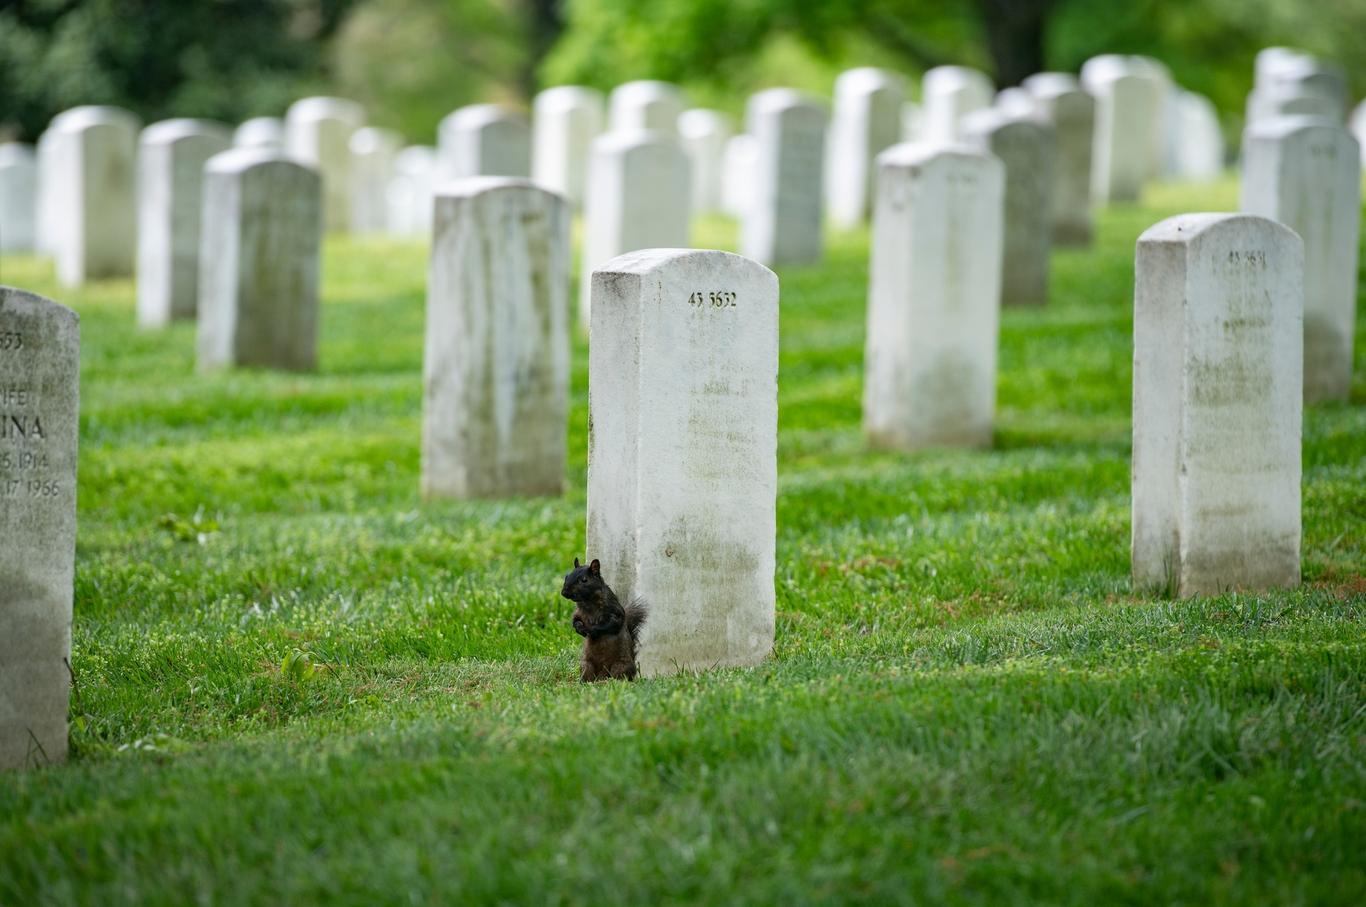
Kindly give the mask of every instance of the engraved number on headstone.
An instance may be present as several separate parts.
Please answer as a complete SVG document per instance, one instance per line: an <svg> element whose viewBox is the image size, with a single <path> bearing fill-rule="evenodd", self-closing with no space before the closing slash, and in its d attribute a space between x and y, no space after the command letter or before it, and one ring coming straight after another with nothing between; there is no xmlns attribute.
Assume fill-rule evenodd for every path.
<svg viewBox="0 0 1366 907"><path fill-rule="evenodd" d="M15 351L23 349L23 335L18 332L0 332L0 350Z"/></svg>
<svg viewBox="0 0 1366 907"><path fill-rule="evenodd" d="M695 291L689 297L688 304L696 308L724 308L737 306L737 295L734 291L705 292Z"/></svg>
<svg viewBox="0 0 1366 907"><path fill-rule="evenodd" d="M1228 261L1233 264L1244 264L1250 267L1266 268L1266 259L1265 252L1260 250L1242 251L1230 251Z"/></svg>

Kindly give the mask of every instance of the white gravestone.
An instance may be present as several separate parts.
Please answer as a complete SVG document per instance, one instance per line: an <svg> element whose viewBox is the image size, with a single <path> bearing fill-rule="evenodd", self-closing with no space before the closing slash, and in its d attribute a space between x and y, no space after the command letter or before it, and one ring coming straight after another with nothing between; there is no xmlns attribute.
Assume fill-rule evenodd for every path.
<svg viewBox="0 0 1366 907"><path fill-rule="evenodd" d="M596 90L579 86L558 86L541 91L534 99L532 121L532 176L537 183L568 197L577 209L584 203L589 151L594 139L604 130L605 104L602 94Z"/></svg>
<svg viewBox="0 0 1366 907"><path fill-rule="evenodd" d="M996 95L992 106L1009 116L1042 116L1042 111L1033 94L1024 87L1014 86L1000 90Z"/></svg>
<svg viewBox="0 0 1366 907"><path fill-rule="evenodd" d="M1192 213L1168 219L1144 232L1137 243L1134 323L1132 505L1132 572L1137 589L1165 589L1182 596L1297 585L1300 579L1303 257L1301 240L1285 226L1256 216Z"/></svg>
<svg viewBox="0 0 1366 907"><path fill-rule="evenodd" d="M1361 198L1360 149L1349 132L1325 120L1312 118L1278 118L1260 121L1248 128L1244 142L1241 209L1246 213L1270 218L1294 230L1304 243L1304 391L1306 403L1348 399L1351 387L1356 309Z"/></svg>
<svg viewBox="0 0 1366 907"><path fill-rule="evenodd" d="M350 228L353 233L363 235L383 235L391 233L389 218L388 190L395 171L396 158L402 146L402 137L394 131L375 127L364 127L354 132L350 140L352 194L350 204Z"/></svg>
<svg viewBox="0 0 1366 907"><path fill-rule="evenodd" d="M906 450L940 446L986 446L991 443L995 403L1004 219L1005 169L998 157L965 146L922 144L897 146L880 155L877 203L874 215L866 344L863 419L865 433L875 446Z"/></svg>
<svg viewBox="0 0 1366 907"><path fill-rule="evenodd" d="M56 132L51 221L57 277L64 286L75 287L94 279L132 276L136 254L136 226L135 171L137 120L130 112L110 107L78 107L55 117L50 128Z"/></svg>
<svg viewBox="0 0 1366 907"><path fill-rule="evenodd" d="M920 105L910 101L905 101L902 106L901 117L901 142L923 142L924 122L923 110Z"/></svg>
<svg viewBox="0 0 1366 907"><path fill-rule="evenodd" d="M747 190L752 196L741 223L741 251L745 256L767 265L819 262L823 254L822 217L823 213L822 182L824 149L828 118L823 105L791 89L777 88L758 93L750 99L749 118L758 158L752 163Z"/></svg>
<svg viewBox="0 0 1366 907"><path fill-rule="evenodd" d="M408 146L396 154L394 165L394 175L390 182L387 194L390 228L397 236L430 238L433 219L433 196L438 170L436 149L429 146Z"/></svg>
<svg viewBox="0 0 1366 907"><path fill-rule="evenodd" d="M522 179L478 178L450 183L438 190L428 286L425 358L422 486L425 499L560 494L565 466L569 381L569 310L571 206L565 198Z"/></svg>
<svg viewBox="0 0 1366 907"><path fill-rule="evenodd" d="M725 146L733 131L729 118L718 111L703 109L690 109L681 114L678 121L680 139L692 165L693 215L702 215L720 212L722 208L722 180Z"/></svg>
<svg viewBox="0 0 1366 907"><path fill-rule="evenodd" d="M960 136L959 128L964 117L977 110L991 106L995 90L989 77L977 70L961 66L941 66L930 69L924 74L921 84L924 125L923 137L925 141L942 144L955 142Z"/></svg>
<svg viewBox="0 0 1366 907"><path fill-rule="evenodd" d="M59 200L58 179L60 138L59 131L50 127L39 136L36 148L37 181L35 202L36 206L35 248L40 255L55 256L57 244L56 208Z"/></svg>
<svg viewBox="0 0 1366 907"><path fill-rule="evenodd" d="M1002 302L1006 305L1041 305L1047 302L1051 244L1052 200L1055 185L1056 135L1050 123L1031 117L1010 117L997 110L981 110L967 116L962 126L964 142L1000 158L1005 167L1004 250L1002 276Z"/></svg>
<svg viewBox="0 0 1366 907"><path fill-rule="evenodd" d="M38 167L34 149L30 146L13 142L0 144L0 253L26 253L35 251L37 226L37 193Z"/></svg>
<svg viewBox="0 0 1366 907"><path fill-rule="evenodd" d="M1082 246L1089 245L1093 235L1093 220L1091 208L1092 161L1095 127L1095 101L1070 74L1040 73L1026 79L1024 84L1035 100L1037 111L1054 127L1057 143L1057 155L1052 203L1053 241L1059 245Z"/></svg>
<svg viewBox="0 0 1366 907"><path fill-rule="evenodd" d="M608 102L609 108L609 130L615 132L648 130L676 136L679 117L684 109L683 96L678 87L668 82L649 80L642 80L620 84L610 94Z"/></svg>
<svg viewBox="0 0 1366 907"><path fill-rule="evenodd" d="M143 328L165 327L174 319L193 319L197 312L203 173L206 160L230 146L230 135L225 125L187 118L159 122L144 129L139 141L137 296L137 322Z"/></svg>
<svg viewBox="0 0 1366 907"><path fill-rule="evenodd" d="M1154 117L1158 99L1149 80L1121 71L1112 78L1098 79L1086 87L1096 100L1096 116L1092 163L1092 198L1097 204L1104 205L1115 202L1133 202L1139 199L1147 178L1147 150L1144 130Z"/></svg>
<svg viewBox="0 0 1366 907"><path fill-rule="evenodd" d="M722 200L724 213L740 219L746 214L752 197L759 151L757 141L750 134L734 135L726 144L723 161Z"/></svg>
<svg viewBox="0 0 1366 907"><path fill-rule="evenodd" d="M206 164L202 236L198 336L198 364L201 372L236 366L255 366L300 371L316 368L318 325L318 290L323 203L321 174L308 166L267 149L235 149L217 155Z"/></svg>
<svg viewBox="0 0 1366 907"><path fill-rule="evenodd" d="M458 109L443 119L438 127L438 152L442 177L446 179L462 179L481 176L529 177L531 164L531 136L529 124L521 115L496 104L475 104Z"/></svg>
<svg viewBox="0 0 1366 907"><path fill-rule="evenodd" d="M1272 65L1259 67L1256 83L1248 97L1246 113L1248 125L1278 116L1297 114L1321 116L1341 125L1346 117L1349 98L1346 77L1342 72L1308 55L1291 53L1275 58Z"/></svg>
<svg viewBox="0 0 1366 907"><path fill-rule="evenodd" d="M773 648L775 615L776 450L779 292L777 276L756 262L724 252L653 249L617 257L594 273L589 376L589 427L587 553L602 562L604 577L624 603L639 597L648 603L649 617L642 634L638 665L645 676L760 663Z"/></svg>
<svg viewBox="0 0 1366 907"><path fill-rule="evenodd" d="M872 194L876 155L899 141L901 127L900 116L904 90L903 81L897 74L874 68L866 67L843 72L836 78L834 105L831 117L825 179L828 214L835 225L848 228L863 224L871 212Z"/></svg>
<svg viewBox="0 0 1366 907"><path fill-rule="evenodd" d="M280 150L285 149L286 137L284 120L276 117L256 117L247 120L238 125L233 134L233 147L262 148Z"/></svg>
<svg viewBox="0 0 1366 907"><path fill-rule="evenodd" d="M25 291L0 286L0 540L0 722L0 770L30 767L66 759L76 522L79 346L78 317L69 309Z"/></svg>
<svg viewBox="0 0 1366 907"><path fill-rule="evenodd" d="M677 139L663 132L606 133L594 142L590 156L589 193L585 210L579 308L581 325L589 325L592 269L619 255L642 248L683 248L689 245L691 191L689 162Z"/></svg>
<svg viewBox="0 0 1366 907"><path fill-rule="evenodd" d="M1117 119L1105 125L1121 129L1125 141L1134 147L1125 149L1135 158L1142 157L1142 180L1158 178L1166 172L1168 163L1167 156L1175 86L1169 70L1158 60L1146 56L1107 54L1088 59L1082 66L1079 78L1083 87L1098 99L1098 138L1106 103L1116 98L1106 85L1122 77L1128 80L1118 97L1118 107L1112 112Z"/></svg>
<svg viewBox="0 0 1366 907"><path fill-rule="evenodd" d="M1217 179L1224 170L1224 141L1216 108L1208 98L1192 92L1182 91L1175 97L1175 174L1185 180L1202 182Z"/></svg>
<svg viewBox="0 0 1366 907"><path fill-rule="evenodd" d="M286 114L286 150L290 156L316 169L323 179L325 225L327 230L342 232L350 227L351 165L350 139L353 133L365 124L365 115L360 105L348 100L326 97L309 97L292 104Z"/></svg>

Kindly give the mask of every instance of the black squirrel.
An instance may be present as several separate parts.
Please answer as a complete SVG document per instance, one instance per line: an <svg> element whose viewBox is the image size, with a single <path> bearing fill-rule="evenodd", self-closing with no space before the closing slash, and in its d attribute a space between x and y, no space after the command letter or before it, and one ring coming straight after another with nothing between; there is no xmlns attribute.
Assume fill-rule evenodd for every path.
<svg viewBox="0 0 1366 907"><path fill-rule="evenodd" d="M561 595L576 604L572 620L573 629L584 637L580 678L582 682L619 678L634 679L637 674L636 658L638 633L646 618L647 610L645 603L637 599L624 607L601 576L600 563L596 558L583 567L575 557L574 567L565 577Z"/></svg>

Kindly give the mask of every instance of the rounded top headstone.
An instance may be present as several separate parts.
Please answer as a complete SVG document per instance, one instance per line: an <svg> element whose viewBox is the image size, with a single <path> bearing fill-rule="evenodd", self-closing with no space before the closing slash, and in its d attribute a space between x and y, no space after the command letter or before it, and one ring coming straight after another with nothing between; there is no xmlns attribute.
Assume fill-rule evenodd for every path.
<svg viewBox="0 0 1366 907"><path fill-rule="evenodd" d="M860 67L841 72L835 79L835 93L837 97L846 93L861 94L884 88L902 90L904 86L904 78L897 73L876 67Z"/></svg>
<svg viewBox="0 0 1366 907"><path fill-rule="evenodd" d="M205 164L205 173L242 173L259 166L280 164L295 167L314 175L319 176L317 168L286 154L278 149L246 147L229 149L212 156Z"/></svg>
<svg viewBox="0 0 1366 907"><path fill-rule="evenodd" d="M281 119L274 117L255 117L242 122L233 133L233 142L241 147L278 145L282 145L284 141L284 125Z"/></svg>
<svg viewBox="0 0 1366 907"><path fill-rule="evenodd" d="M440 127L467 130L478 129L495 122L524 122L523 117L514 111L499 104L485 103L465 106L454 111L441 121Z"/></svg>
<svg viewBox="0 0 1366 907"><path fill-rule="evenodd" d="M593 142L594 152L617 153L642 147L667 147L681 150L681 146L673 135L663 131L646 129L619 129L601 134Z"/></svg>
<svg viewBox="0 0 1366 907"><path fill-rule="evenodd" d="M584 106L601 106L603 102L603 93L589 87L574 85L562 85L544 89L536 95L533 103L534 111L546 112L577 108Z"/></svg>
<svg viewBox="0 0 1366 907"><path fill-rule="evenodd" d="M210 137L228 141L229 131L226 125L215 121L190 118L175 118L154 123L144 128L140 135L140 141L144 146L153 145L172 144L183 139L195 137Z"/></svg>
<svg viewBox="0 0 1366 907"><path fill-rule="evenodd" d="M1302 243L1299 236L1287 226L1271 219L1254 215L1219 212L1181 214L1166 219L1150 227L1141 234L1138 241L1144 243L1188 244L1213 231L1237 230L1252 231L1267 231L1298 244Z"/></svg>
<svg viewBox="0 0 1366 907"><path fill-rule="evenodd" d="M694 108L681 113L678 120L679 133L685 137L701 137L718 134L728 134L731 129L730 119L722 112L710 109Z"/></svg>
<svg viewBox="0 0 1366 907"><path fill-rule="evenodd" d="M1078 77L1070 73L1052 72L1040 72L1032 75L1023 80L1022 86L1037 98L1052 98L1060 95L1082 90Z"/></svg>
<svg viewBox="0 0 1366 907"><path fill-rule="evenodd" d="M995 107L1010 115L1017 116L1037 116L1039 112L1035 102L1035 96L1026 89L1019 87L1009 87L997 93L994 102Z"/></svg>
<svg viewBox="0 0 1366 907"><path fill-rule="evenodd" d="M69 109L55 116L49 126L49 130L75 130L97 125L115 125L130 131L135 131L139 128L141 121L134 113L122 108L105 105L87 105Z"/></svg>
<svg viewBox="0 0 1366 907"><path fill-rule="evenodd" d="M922 76L922 95L951 91L969 85L983 89L988 96L994 89L991 79L983 72L969 67L953 65L933 67Z"/></svg>
<svg viewBox="0 0 1366 907"><path fill-rule="evenodd" d="M775 273L757 261L737 254L718 250L669 248L654 248L628 252L614 258L594 269L594 273L646 275L660 269L692 266L702 273L726 270L747 270L756 276L761 275L772 281L776 288L778 279Z"/></svg>
<svg viewBox="0 0 1366 907"><path fill-rule="evenodd" d="M349 140L350 149L353 154L362 155L371 154L387 150L396 153L402 144L402 138L396 131L375 127L362 127L354 132Z"/></svg>
<svg viewBox="0 0 1366 907"><path fill-rule="evenodd" d="M877 160L879 167L920 168L940 159L968 158L1002 167L1003 165L999 158L974 146L959 142L942 143L938 142L907 142L891 146L879 154Z"/></svg>
<svg viewBox="0 0 1366 907"><path fill-rule="evenodd" d="M433 147L424 145L410 145L401 149L395 156L395 168L398 172L408 174L425 174L431 171L436 167L438 158L437 150Z"/></svg>
<svg viewBox="0 0 1366 907"><path fill-rule="evenodd" d="M340 98L324 96L315 96L298 99L289 107L286 115L289 119L304 120L339 119L357 127L365 122L364 109L356 102Z"/></svg>

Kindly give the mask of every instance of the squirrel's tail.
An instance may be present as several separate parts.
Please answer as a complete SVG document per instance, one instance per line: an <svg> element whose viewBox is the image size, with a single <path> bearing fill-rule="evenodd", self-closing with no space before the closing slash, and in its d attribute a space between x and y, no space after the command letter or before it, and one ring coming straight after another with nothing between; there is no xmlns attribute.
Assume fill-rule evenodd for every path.
<svg viewBox="0 0 1366 907"><path fill-rule="evenodd" d="M637 597L630 602L625 608L625 620L626 626L632 637L636 636L640 628L646 621L648 614L648 606L643 598Z"/></svg>

